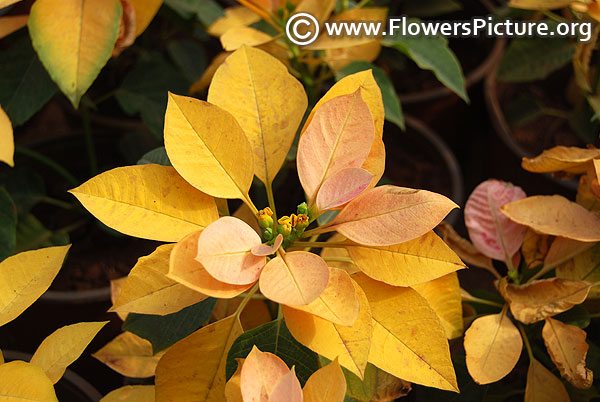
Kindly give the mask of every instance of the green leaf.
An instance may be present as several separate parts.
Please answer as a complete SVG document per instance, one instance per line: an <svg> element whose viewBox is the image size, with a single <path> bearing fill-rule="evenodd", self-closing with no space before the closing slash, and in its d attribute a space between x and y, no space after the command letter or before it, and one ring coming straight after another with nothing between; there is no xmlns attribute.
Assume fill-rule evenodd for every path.
<svg viewBox="0 0 600 402"><path fill-rule="evenodd" d="M420 68L432 71L440 82L453 91L465 101L470 102L466 91L465 81L460 63L449 47L447 39L442 36L426 36L422 33L417 36L402 36L400 30L396 30L395 35L386 37L382 42L382 45L394 48L405 54L415 62ZM409 19L407 23L416 22L421 22L417 19Z"/></svg>
<svg viewBox="0 0 600 402"><path fill-rule="evenodd" d="M581 305L575 305L570 309L562 313L557 315L553 318L557 319L569 325L573 325L583 329L587 328L591 322L591 318L589 312Z"/></svg>
<svg viewBox="0 0 600 402"><path fill-rule="evenodd" d="M237 363L235 358L245 358L250 352L255 344L262 352L269 352L279 356L290 368L295 365L296 375L303 386L313 372L319 369L318 355L296 341L286 327L284 320L276 320L246 332L236 339L231 347L227 358L226 371L226 375L227 381L234 374L237 367Z"/></svg>
<svg viewBox="0 0 600 402"><path fill-rule="evenodd" d="M168 91L184 94L187 90L187 84L181 75L165 60L159 54L151 54L148 59L141 60L125 77L121 86L115 94L117 100L125 112L130 115L140 113L143 121L158 138L162 138Z"/></svg>
<svg viewBox="0 0 600 402"><path fill-rule="evenodd" d="M56 246L63 246L69 244L69 238L68 234L61 232L53 232L48 229L33 215L28 213L19 217L16 236L17 242L15 253L42 248Z"/></svg>
<svg viewBox="0 0 600 402"><path fill-rule="evenodd" d="M519 127L530 122L543 115L543 108L537 101L537 100L531 97L523 95L509 103L505 112L506 117L508 122L511 127Z"/></svg>
<svg viewBox="0 0 600 402"><path fill-rule="evenodd" d="M336 74L336 79L338 81L348 75L371 69L375 80L381 90L385 112L385 119L397 125L403 130L405 130L405 123L399 98L392 83L383 70L366 61L355 61L340 70Z"/></svg>
<svg viewBox="0 0 600 402"><path fill-rule="evenodd" d="M159 352L171 346L180 340L186 337L200 328L208 321L214 309L217 300L213 298L208 298L206 300L185 308L178 312L164 316L130 313L123 325L122 329L133 333L148 340L152 343L154 353Z"/></svg>
<svg viewBox="0 0 600 402"><path fill-rule="evenodd" d="M170 41L167 46L167 50L171 59L183 74L190 84L196 82L202 75L206 68L207 62L203 46L201 46L198 42L187 39Z"/></svg>
<svg viewBox="0 0 600 402"><path fill-rule="evenodd" d="M545 79L552 73L570 63L576 50L576 44L568 39L530 38L517 38L512 41L506 51L498 69L497 77L499 81L510 82L525 82Z"/></svg>
<svg viewBox="0 0 600 402"><path fill-rule="evenodd" d="M213 0L165 0L165 3L174 10L181 16L186 19L188 19L194 16L206 26L210 25L217 19L225 15L221 6Z"/></svg>
<svg viewBox="0 0 600 402"><path fill-rule="evenodd" d="M454 0L412 0L405 3L402 14L420 18L429 18L438 16L460 10L464 7L460 3Z"/></svg>
<svg viewBox="0 0 600 402"><path fill-rule="evenodd" d="M41 176L32 169L28 167L17 167L0 176L0 185L4 186L12 198L17 208L17 213L20 215L28 213L33 207L43 199L46 193L45 185Z"/></svg>
<svg viewBox="0 0 600 402"><path fill-rule="evenodd" d="M10 118L13 125L18 126L26 122L47 103L58 90L57 86L51 79L35 53L28 36L23 36L12 43L10 48L0 52L0 103Z"/></svg>
<svg viewBox="0 0 600 402"><path fill-rule="evenodd" d="M139 165L152 164L156 164L166 166L172 166L172 165L167 154L164 146L161 146L146 153L142 157L137 163Z"/></svg>
<svg viewBox="0 0 600 402"><path fill-rule="evenodd" d="M4 188L0 187L0 261L1 261L13 254L16 246L16 236L17 214L15 205L9 194Z"/></svg>

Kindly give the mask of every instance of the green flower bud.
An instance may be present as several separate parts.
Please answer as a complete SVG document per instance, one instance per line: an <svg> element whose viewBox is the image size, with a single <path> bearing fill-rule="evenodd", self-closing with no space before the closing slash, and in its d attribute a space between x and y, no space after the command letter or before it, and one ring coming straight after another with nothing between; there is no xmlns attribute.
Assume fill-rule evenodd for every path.
<svg viewBox="0 0 600 402"><path fill-rule="evenodd" d="M269 227L265 229L263 233L263 237L266 241L270 241L275 237L273 231L271 227Z"/></svg>
<svg viewBox="0 0 600 402"><path fill-rule="evenodd" d="M303 202L297 206L297 214L300 215L302 214L307 215L309 211L306 202Z"/></svg>

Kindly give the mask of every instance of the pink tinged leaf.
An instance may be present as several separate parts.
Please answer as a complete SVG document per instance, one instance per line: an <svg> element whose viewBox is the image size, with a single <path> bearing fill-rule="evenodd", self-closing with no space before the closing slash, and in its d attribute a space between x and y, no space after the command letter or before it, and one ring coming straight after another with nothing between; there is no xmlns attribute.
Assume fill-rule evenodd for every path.
<svg viewBox="0 0 600 402"><path fill-rule="evenodd" d="M385 185L368 190L353 200L344 207L333 221L327 230L336 230L347 238L362 245L383 246L393 245L412 240L425 234L437 226L448 213L458 205L443 195L428 191Z"/></svg>
<svg viewBox="0 0 600 402"><path fill-rule="evenodd" d="M275 258L269 261L261 273L259 284L261 292L264 296L275 302L292 306L306 305L318 298L327 286L329 279L329 269L326 263L320 256L305 251L294 251Z"/></svg>
<svg viewBox="0 0 600 402"><path fill-rule="evenodd" d="M355 93L334 98L322 105L316 112L312 121L300 139L298 148L297 165L299 178L310 203L314 202L318 191L324 181L342 169L353 167L360 168L368 156L375 137L375 131L373 118L367 104L363 101L360 88Z"/></svg>
<svg viewBox="0 0 600 402"><path fill-rule="evenodd" d="M261 352L255 345L245 360L241 371L240 386L244 402L268 402L269 398L280 379L290 372L286 364L276 355L266 352Z"/></svg>
<svg viewBox="0 0 600 402"><path fill-rule="evenodd" d="M317 193L316 204L319 211L331 210L341 206L349 202L363 192L369 185L374 176L366 170L361 168L347 168L337 172L325 181Z"/></svg>
<svg viewBox="0 0 600 402"><path fill-rule="evenodd" d="M258 234L247 224L240 219L229 216L218 219L203 230L198 239L198 250L196 260L202 264L208 273L216 279L226 283L242 285L252 283L257 281L266 262L266 256L256 256L251 253L251 249L261 244L261 240Z"/></svg>
<svg viewBox="0 0 600 402"><path fill-rule="evenodd" d="M281 245L283 241L283 237L280 233L276 238L272 246L267 244L261 244L252 248L251 253L256 256L268 256L274 254L278 250Z"/></svg>
<svg viewBox="0 0 600 402"><path fill-rule="evenodd" d="M296 376L294 366L290 371L281 378L274 388L267 402L303 402L303 394L301 386Z"/></svg>
<svg viewBox="0 0 600 402"><path fill-rule="evenodd" d="M516 223L507 218L500 210L502 206L514 201L526 198L525 192L520 188L509 183L497 180L487 180L477 186L468 199L464 210L465 221L471 241L481 253L493 259L506 261L507 257L513 256L519 249L523 242L527 227Z"/></svg>

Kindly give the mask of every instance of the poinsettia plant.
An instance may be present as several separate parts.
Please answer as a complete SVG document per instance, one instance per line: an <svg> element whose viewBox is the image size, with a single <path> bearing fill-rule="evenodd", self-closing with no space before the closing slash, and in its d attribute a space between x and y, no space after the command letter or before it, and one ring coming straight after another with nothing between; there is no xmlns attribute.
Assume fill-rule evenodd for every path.
<svg viewBox="0 0 600 402"><path fill-rule="evenodd" d="M348 375L363 378L368 363L403 380L459 392L446 338L462 334L462 313L456 273L464 264L432 230L456 205L444 196L427 191L386 185L376 186L383 173L385 150L382 139L384 113L381 93L369 70L348 76L332 87L312 110L299 133L297 171L305 196L294 210L281 213L275 200L286 197L286 193L274 194L271 186L289 151L308 104L303 87L281 62L262 50L244 46L229 56L215 74L206 101L169 93L164 131L166 154L172 167L154 164L120 167L101 174L71 191L88 210L107 225L128 235L168 242L140 260L126 279L115 286L113 311L127 316L124 328L152 342L143 351L151 368L139 376L155 375L156 401L223 400L227 378L235 373L235 357L247 358L252 345L281 357L289 367L295 365L302 384L319 366L317 354L329 360L337 359ZM127 348L135 344L129 334L108 345L113 352L121 350L119 359L105 350L96 355L102 360L121 361L120 372L130 373L138 369L127 363ZM256 320L239 321L242 314L255 300L266 301L274 308L275 320L257 327ZM256 206L248 192L255 178L264 184L269 205ZM238 299L237 309L221 311L211 324L202 326L214 311L216 299ZM176 320L178 315L185 327L192 320L200 324L183 335L159 319ZM240 199L243 207L229 217L227 200ZM338 211L334 219L319 225L318 220L328 211ZM256 391L268 396L276 385L271 384ZM151 316L155 326L140 323ZM159 351L164 353L158 361L152 354ZM328 242L324 236L337 232ZM160 335L169 331L170 340ZM322 256L312 251L322 249Z"/></svg>
<svg viewBox="0 0 600 402"><path fill-rule="evenodd" d="M576 202L559 195L528 197L522 189L509 183L496 180L489 180L480 184L469 197L465 209L465 221L472 243L446 228L446 238L467 263L489 270L496 278L495 284L502 301L477 298L463 290L463 299L478 305L484 304L496 308L498 313L477 315L465 334L464 344L467 368L473 379L480 384L494 383L508 375L517 364L524 346L529 356L525 401L569 401L576 389L588 390L590 396L598 393L593 387L593 372L587 367L586 358L589 349L585 328L590 324L590 314L583 303L597 297L600 274L598 270L597 250L600 239L600 218L598 214L598 173L600 150L560 146L546 151L534 158L524 158L523 167L531 172L559 174L563 178L581 174ZM504 261L508 275L501 276L491 260ZM533 342L541 337L546 349L547 355ZM553 372L557 372L570 386L566 387ZM594 310L594 305L588 304L587 308Z"/></svg>

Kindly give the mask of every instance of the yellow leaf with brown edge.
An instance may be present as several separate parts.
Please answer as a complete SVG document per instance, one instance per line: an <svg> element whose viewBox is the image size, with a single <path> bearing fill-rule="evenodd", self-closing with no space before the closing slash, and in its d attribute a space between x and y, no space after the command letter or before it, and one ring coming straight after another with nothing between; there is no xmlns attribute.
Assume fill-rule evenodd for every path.
<svg viewBox="0 0 600 402"><path fill-rule="evenodd" d="M457 338L463 334L463 321L462 302L459 283L457 274L454 272L439 278L423 283L412 286L420 295L426 299L430 306L438 316L445 331L447 339Z"/></svg>
<svg viewBox="0 0 600 402"><path fill-rule="evenodd" d="M550 236L536 233L533 229L527 229L521 249L527 268L532 269L543 265L544 259L548 253L551 242Z"/></svg>
<svg viewBox="0 0 600 402"><path fill-rule="evenodd" d="M14 144L13 131L12 124L8 116L0 105L0 162L4 162L10 166L14 166Z"/></svg>
<svg viewBox="0 0 600 402"><path fill-rule="evenodd" d="M232 298L242 293L250 288L253 284L243 285L234 285L219 281L211 276L206 270L202 264L196 260L198 245L198 241L201 231L190 234L176 244L171 252L168 278L180 283L193 290L212 297L219 298Z"/></svg>
<svg viewBox="0 0 600 402"><path fill-rule="evenodd" d="M63 375L67 367L79 358L89 344L97 334L109 321L102 322L85 322L74 324L60 328L45 339L38 348L31 359L31 364L35 365L43 369L47 376L53 383L57 383Z"/></svg>
<svg viewBox="0 0 600 402"><path fill-rule="evenodd" d="M225 32L220 38L222 46L225 51L235 51L243 46L256 47L278 39L254 28L243 26L232 28ZM210 99L209 102L213 103Z"/></svg>
<svg viewBox="0 0 600 402"><path fill-rule="evenodd" d="M242 334L243 330L237 317L231 316L200 329L172 346L161 359L157 367L155 380L156 392L156 402L222 402L225 390L225 368L228 352L233 342Z"/></svg>
<svg viewBox="0 0 600 402"><path fill-rule="evenodd" d="M141 35L146 29L157 13L163 2L163 0L129 0L133 7L135 11L135 36L137 37Z"/></svg>
<svg viewBox="0 0 600 402"><path fill-rule="evenodd" d="M219 218L213 198L197 190L187 183L172 167L149 164L133 166L119 167L97 175L80 186L70 191L82 204L91 213L109 227L128 235L153 240L170 242L178 241L190 233L202 229Z"/></svg>
<svg viewBox="0 0 600 402"><path fill-rule="evenodd" d="M596 243L590 242L583 242L562 237L556 237L551 244L548 252L544 260L544 267L553 266L558 266L591 248L595 246Z"/></svg>
<svg viewBox="0 0 600 402"><path fill-rule="evenodd" d="M254 174L254 165L252 147L240 125L232 114L213 104L195 99L169 93L165 122L164 139L168 156L178 173L193 186L207 194L221 198L238 198L244 200L247 196Z"/></svg>
<svg viewBox="0 0 600 402"><path fill-rule="evenodd" d="M355 290L353 283L349 275L342 269L329 267L329 280L326 288L317 299L305 306L295 306L295 308L320 317L333 323L346 326L352 326L356 321L359 315L360 307L360 302Z"/></svg>
<svg viewBox="0 0 600 402"><path fill-rule="evenodd" d="M50 286L62 265L70 246L63 246L53 247L24 252L11 256L0 262L0 327L16 318L40 297Z"/></svg>
<svg viewBox="0 0 600 402"><path fill-rule="evenodd" d="M346 248L354 263L366 274L374 279L396 286L411 286L430 281L467 267L464 264L452 249L446 245L442 239L431 230L424 235L413 240L389 246L365 246L349 242Z"/></svg>
<svg viewBox="0 0 600 402"><path fill-rule="evenodd" d="M562 278L584 281L591 283L595 283L600 281L600 269L598 266L598 261L600 261L600 245L594 243L594 246L574 256L569 260L560 264L556 268L556 276ZM597 298L600 294L600 290L597 286L590 288L589 297Z"/></svg>
<svg viewBox="0 0 600 402"><path fill-rule="evenodd" d="M111 392L99 401L101 402L155 402L155 387L152 385L130 385L122 387Z"/></svg>
<svg viewBox="0 0 600 402"><path fill-rule="evenodd" d="M576 305L584 302L587 297L591 285L587 282L556 278L538 280L519 286L507 283L505 278L500 283L498 287L500 292L509 304L513 316L518 320L526 324L531 324L564 312Z"/></svg>
<svg viewBox="0 0 600 402"><path fill-rule="evenodd" d="M134 378L145 378L154 376L157 364L166 351L161 351L155 355L153 354L152 345L149 341L138 336L130 332L123 332L96 352L92 356L123 376Z"/></svg>
<svg viewBox="0 0 600 402"><path fill-rule="evenodd" d="M111 55L119 33L122 13L122 8L120 0L36 0L31 9L28 25L33 46L46 69L62 91L77 109L80 99L91 85Z"/></svg>
<svg viewBox="0 0 600 402"><path fill-rule="evenodd" d="M1 400L13 402L25 402L29 401L42 402L58 402L52 382L39 367L22 361L15 361L0 365L0 395Z"/></svg>
<svg viewBox="0 0 600 402"><path fill-rule="evenodd" d="M564 237L575 240L586 242L593 242L600 241L600 216L571 201L558 195L550 196L533 196L504 205L500 210L513 221L530 227L540 233Z"/></svg>
<svg viewBox="0 0 600 402"><path fill-rule="evenodd" d="M226 32L233 28L248 26L257 22L260 21L260 16L246 7L242 6L232 6L234 7L229 7L224 10L225 15L215 20L211 26L207 30L208 33L213 36L220 37Z"/></svg>
<svg viewBox="0 0 600 402"><path fill-rule="evenodd" d="M233 115L241 126L250 143L254 159L254 172L260 180L268 185L272 182L285 160L305 112L308 103L305 91L301 83L289 73L286 67L278 60L264 51L246 46L242 46L225 60L215 73L208 94L208 101Z"/></svg>
<svg viewBox="0 0 600 402"><path fill-rule="evenodd" d="M372 328L373 324L368 300L363 290L353 281L354 286L360 302L360 309L359 316L352 327L348 327L334 324L314 315L282 305L282 310L289 330L296 340L317 353L331 360L338 358L339 364L363 379L371 344Z"/></svg>
<svg viewBox="0 0 600 402"><path fill-rule="evenodd" d="M590 149L574 147L558 146L544 151L536 157L532 158L523 158L522 165L524 169L532 172L541 173L555 172L564 171L573 174L580 174L586 172L588 162L595 158L600 157L600 149Z"/></svg>
<svg viewBox="0 0 600 402"><path fill-rule="evenodd" d="M368 361L379 368L399 378L412 382L449 391L459 392L450 355L448 343L444 330L437 315L425 299L416 291L410 288L395 287L374 280L361 273L354 275L355 280L364 291L369 301L373 322L373 332Z"/></svg>
<svg viewBox="0 0 600 402"><path fill-rule="evenodd" d="M591 187L592 183L598 180L587 175L582 175L579 180L578 188L576 197L576 201L578 204L591 211L600 212L600 201L596 195L592 192Z"/></svg>
<svg viewBox="0 0 600 402"><path fill-rule="evenodd" d="M476 319L465 333L464 346L466 353L467 368L474 381L479 384L489 384L500 380L510 373L517 363L523 347L523 342L520 332L507 315L505 309L500 313L481 317Z"/></svg>
<svg viewBox="0 0 600 402"><path fill-rule="evenodd" d="M303 389L304 402L343 402L346 394L346 380L337 359L313 373L307 381Z"/></svg>
<svg viewBox="0 0 600 402"><path fill-rule="evenodd" d="M207 298L207 296L190 289L166 276L169 270L170 254L175 244L167 244L158 247L154 252L147 256L141 257L131 271L121 289L120 295L109 311L159 315L168 315L179 311L184 308L197 303Z"/></svg>
<svg viewBox="0 0 600 402"><path fill-rule="evenodd" d="M549 355L563 377L574 386L581 389L586 389L591 387L593 380L593 372L586 367L586 357L589 346L586 342L586 331L572 325L565 324L560 321L548 317L542 331L542 335Z"/></svg>
<svg viewBox="0 0 600 402"><path fill-rule="evenodd" d="M388 8L379 7L365 7L363 8L356 8L348 10L333 16L328 21L328 23L351 22L371 22L375 23L379 22L382 24L380 33L385 29ZM322 34L312 43L303 48L313 50L320 50L337 49L362 45L372 42L380 37L369 36L365 35L337 37Z"/></svg>
<svg viewBox="0 0 600 402"><path fill-rule="evenodd" d="M29 16L27 15L17 15L15 16L8 16L0 17L0 39L5 37L27 25L27 23Z"/></svg>
<svg viewBox="0 0 600 402"><path fill-rule="evenodd" d="M350 240L365 246L390 246L410 241L424 235L438 225L451 210L458 207L455 203L443 195L424 190L419 190L388 185L383 185L366 191L348 203L330 223L317 229L321 232L336 230Z"/></svg>
<svg viewBox="0 0 600 402"><path fill-rule="evenodd" d="M527 383L525 391L524 402L570 402L570 398L563 383L539 362L535 359L531 359L527 375Z"/></svg>

